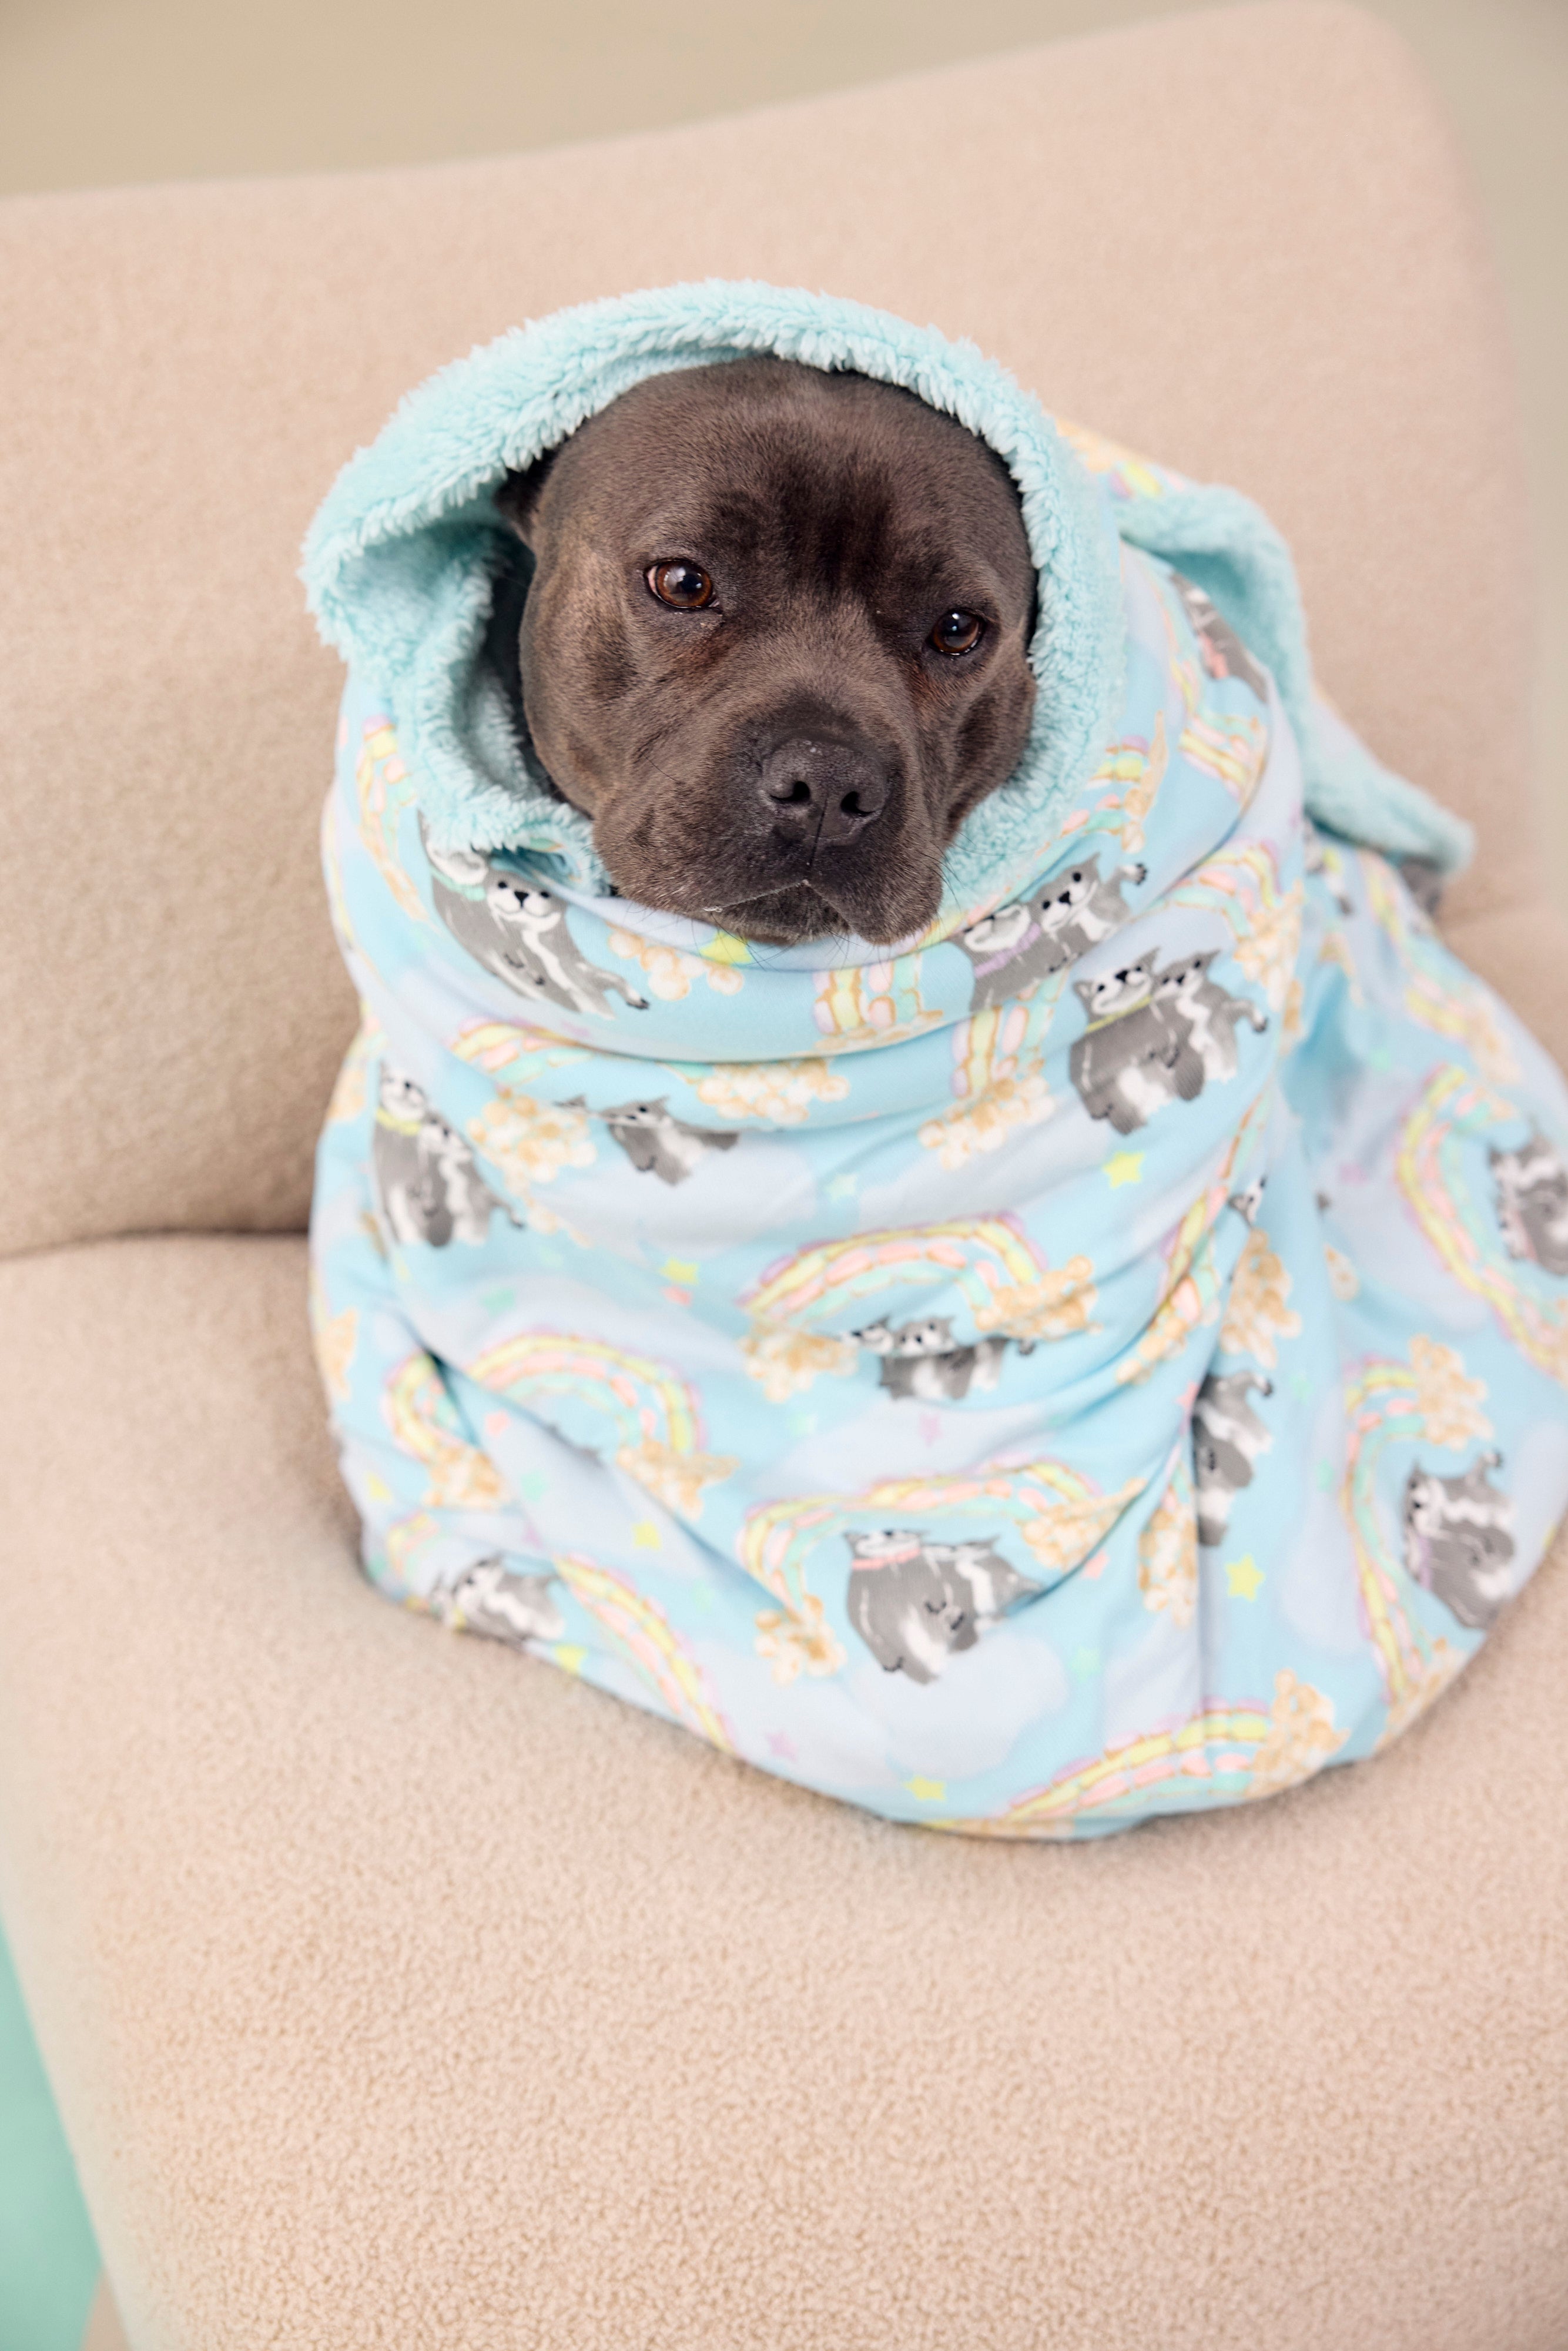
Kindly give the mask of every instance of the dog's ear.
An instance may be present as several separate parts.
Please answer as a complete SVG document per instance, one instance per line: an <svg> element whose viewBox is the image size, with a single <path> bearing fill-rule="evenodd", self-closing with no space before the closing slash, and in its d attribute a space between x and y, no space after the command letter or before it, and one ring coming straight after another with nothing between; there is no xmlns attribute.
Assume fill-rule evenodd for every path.
<svg viewBox="0 0 1568 2351"><path fill-rule="evenodd" d="M496 509L527 546L533 547L533 526L538 500L554 461L553 450L523 472L509 471L495 493Z"/></svg>

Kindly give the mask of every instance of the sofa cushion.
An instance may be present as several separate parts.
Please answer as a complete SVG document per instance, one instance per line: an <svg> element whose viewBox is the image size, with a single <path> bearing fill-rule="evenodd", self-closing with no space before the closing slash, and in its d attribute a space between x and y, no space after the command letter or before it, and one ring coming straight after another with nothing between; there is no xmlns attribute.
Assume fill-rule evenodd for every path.
<svg viewBox="0 0 1568 2351"><path fill-rule="evenodd" d="M1192 473L1232 481L1263 499L1298 549L1322 678L1376 749L1482 827L1471 904L1506 905L1532 893L1523 735L1527 670L1517 455L1496 306L1447 133L1395 38L1348 8L1228 8L727 121L561 152L440 169L15 200L0 208L8 329L0 346L1 635L9 672L0 893L0 1002L28 1006L10 1049L0 1251L136 1228L302 1225L314 1135L351 1016L316 874L315 817L327 780L339 673L307 625L294 564L306 521L337 466L426 371L526 316L594 295L708 273L822 286L977 339L1055 407Z"/></svg>
<svg viewBox="0 0 1568 2351"><path fill-rule="evenodd" d="M555 1669L392 1608L358 1581L303 1327L304 1249L289 1239L187 1238L108 1243L0 1267L0 1428L30 1478L0 1524L0 1897L93 2213L138 2351L1204 2351L1242 2342L1264 2351L1558 2351L1568 2334L1563 2116L1568 2086L1567 1562L1548 1563L1451 1694L1386 1756L1242 1812L1165 1822L1090 1848L999 1846L893 1827L762 1777Z"/></svg>

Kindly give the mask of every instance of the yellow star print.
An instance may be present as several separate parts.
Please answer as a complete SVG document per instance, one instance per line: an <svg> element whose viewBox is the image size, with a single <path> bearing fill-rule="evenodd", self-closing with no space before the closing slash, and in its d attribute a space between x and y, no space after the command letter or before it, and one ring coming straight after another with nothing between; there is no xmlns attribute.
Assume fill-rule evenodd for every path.
<svg viewBox="0 0 1568 2351"><path fill-rule="evenodd" d="M946 1791L946 1781L916 1777L905 1782L910 1793L922 1802L939 1802L944 1798Z"/></svg>
<svg viewBox="0 0 1568 2351"><path fill-rule="evenodd" d="M1141 1180L1141 1171L1146 1154L1140 1152L1123 1151L1113 1155L1104 1163L1103 1171L1113 1189Z"/></svg>
<svg viewBox="0 0 1568 2351"><path fill-rule="evenodd" d="M1252 1554L1249 1553L1226 1564L1226 1572L1230 1596L1249 1601L1255 1598L1264 1580L1264 1573L1257 1565Z"/></svg>

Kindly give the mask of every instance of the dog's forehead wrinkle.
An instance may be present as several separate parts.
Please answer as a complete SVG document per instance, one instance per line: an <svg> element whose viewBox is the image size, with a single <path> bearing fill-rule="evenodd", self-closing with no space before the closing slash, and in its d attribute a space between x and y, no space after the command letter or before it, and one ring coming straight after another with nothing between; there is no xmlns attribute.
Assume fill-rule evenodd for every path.
<svg viewBox="0 0 1568 2351"><path fill-rule="evenodd" d="M717 444L686 459L670 452L660 467L661 493L634 515L623 508L623 525L669 549L766 563L784 572L846 583L904 601L967 594L1002 611L1032 593L1032 570L1012 494L1004 487L999 510L991 511L986 481L963 485L977 495L964 496L940 469L920 462L923 453L822 448L799 431L784 436L721 433Z"/></svg>
<svg viewBox="0 0 1568 2351"><path fill-rule="evenodd" d="M549 543L556 564L577 564L591 543L623 580L626 561L681 553L724 567L750 567L727 585L746 601L790 587L861 598L878 617L897 624L940 604L978 610L991 620L1023 620L1033 596L1033 574L1013 493L985 476L955 486L916 452L821 448L797 428L783 436L726 430L720 418L716 434L701 448L661 451L659 463L605 495L606 484L580 481L582 468L564 469L549 486ZM577 532L569 527L573 499L580 499Z"/></svg>
<svg viewBox="0 0 1568 2351"><path fill-rule="evenodd" d="M544 490L553 503L565 475L577 473L587 459L601 475L607 470L647 482L651 467L676 465L687 471L733 478L738 463L804 450L819 465L877 461L906 478L912 467L935 477L939 487L961 478L968 496L995 516L1018 515L1017 488L1004 462L989 445L910 391L843 371L823 371L795 362L762 357L664 372L633 387L585 423L559 451Z"/></svg>
<svg viewBox="0 0 1568 2351"><path fill-rule="evenodd" d="M769 502L747 486L705 479L706 469L685 479L662 478L657 495L640 505L622 504L617 518L620 536L629 549L646 554L746 557L756 553L768 528Z"/></svg>

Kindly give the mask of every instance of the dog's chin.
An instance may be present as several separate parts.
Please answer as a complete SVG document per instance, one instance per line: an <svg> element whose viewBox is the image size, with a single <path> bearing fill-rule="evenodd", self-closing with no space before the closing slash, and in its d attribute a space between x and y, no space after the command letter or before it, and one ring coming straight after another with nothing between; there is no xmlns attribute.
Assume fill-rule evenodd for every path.
<svg viewBox="0 0 1568 2351"><path fill-rule="evenodd" d="M705 922L730 934L762 945L790 946L822 938L857 936L874 946L888 946L917 935L935 918L942 900L941 869L934 861L930 872L912 872L907 864L895 876L850 875L764 883L760 875L703 873L690 860L617 857L617 843L598 843L616 894L652 909Z"/></svg>
<svg viewBox="0 0 1568 2351"><path fill-rule="evenodd" d="M876 858L833 850L810 865L803 856L780 857L766 841L730 842L723 857L694 855L692 842L662 838L656 822L630 823L614 804L595 815L595 843L617 893L653 909L704 921L750 942L785 947L828 937L859 937L883 947L916 936L935 919L942 899L941 857L894 841Z"/></svg>
<svg viewBox="0 0 1568 2351"><path fill-rule="evenodd" d="M935 916L941 900L939 880L916 903L907 897L900 903L860 902L858 894L829 893L805 881L733 904L704 908L704 918L731 934L762 945L790 946L826 937L858 936L875 946L891 946L920 933Z"/></svg>
<svg viewBox="0 0 1568 2351"><path fill-rule="evenodd" d="M788 946L827 936L842 935L853 927L841 911L809 883L799 883L743 903L716 909L709 916L720 928L759 944Z"/></svg>
<svg viewBox="0 0 1568 2351"><path fill-rule="evenodd" d="M786 946L843 931L843 920L810 884L797 883L777 891L733 904L720 904L704 910L704 919L713 922L719 929L760 944Z"/></svg>

